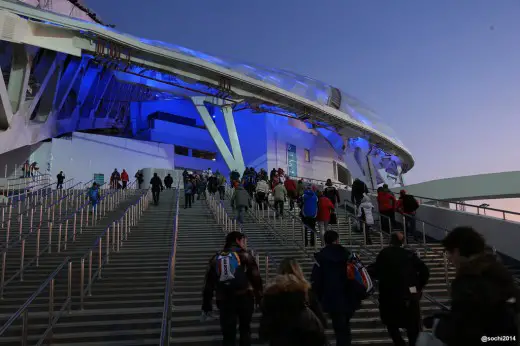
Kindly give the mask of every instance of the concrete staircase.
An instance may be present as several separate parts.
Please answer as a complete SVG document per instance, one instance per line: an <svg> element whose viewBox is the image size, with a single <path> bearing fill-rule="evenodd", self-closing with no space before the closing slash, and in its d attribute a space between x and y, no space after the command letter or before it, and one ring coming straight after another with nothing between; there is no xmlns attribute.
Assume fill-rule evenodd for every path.
<svg viewBox="0 0 520 346"><path fill-rule="evenodd" d="M209 258L223 245L224 233L216 226L211 212L197 202L191 209L181 211L180 224L185 225L188 218L191 225L189 233L181 226L179 238L176 268L176 275L174 283L176 309L174 315L172 329L172 345L217 345L221 337L218 321L207 322L203 323L199 322L203 277ZM285 257L294 257L298 259L306 274L310 275L313 263L312 256L314 249L304 249L302 245L301 231L296 236L296 241L292 241L292 220L288 215L281 229L279 218L274 226L271 215L269 222L250 213L246 217L242 230L248 237L248 243L260 256L260 266L263 277L271 278L276 274L278 263ZM385 327L380 321L375 297L364 301L363 306L355 315L352 321L353 337L353 344L367 344L388 345L392 344ZM439 253L430 252L421 255L431 270L431 279L426 291L440 301L445 302L447 297L443 260ZM368 251L358 245L346 244L351 250L358 252L366 264L371 263L381 246L374 236L374 245L370 246ZM423 313L427 314L438 310L438 306L425 298L422 303ZM340 233L344 235L349 233L349 223L342 222L340 214ZM259 315L255 313L252 326L253 334L257 332ZM235 217L227 199L223 204L230 217ZM362 234L352 233L352 237L357 244L362 242ZM332 341L334 340L333 332L329 329L327 333Z"/></svg>
<svg viewBox="0 0 520 346"><path fill-rule="evenodd" d="M76 240L72 242L72 222L69 226L68 235L69 240L66 248L64 248L64 225L62 225L62 242L61 252L56 250L58 227L54 226L51 251L40 254L38 265L34 261L30 266L28 262L35 256L38 238L32 234L26 238L25 250L26 264L22 281L19 276L7 284L4 290L4 298L0 302L0 325L4 324L27 300L31 296L66 257L70 257L72 264L72 309L79 309L80 265L80 259L92 246L101 233L131 205L145 191L137 190L128 190L124 198L119 199L119 203L115 205L115 209L100 217L94 225L90 222L88 226L83 226L81 234L79 226L77 229ZM49 291L47 287L43 292L34 299L29 307L29 343L34 343L46 328L49 318ZM55 279L54 302L54 311L59 312L67 296L67 271L63 270ZM6 267L6 278L11 277L19 268L22 247L17 246L8 249L9 254ZM0 344L12 345L19 342L21 333L21 319L17 319L0 339ZM104 304L91 301L88 296L85 302L85 308L98 307ZM47 244L47 236L44 243L42 234L41 247ZM55 328L54 333L61 331ZM71 323L75 321L73 314ZM82 204L87 200L82 199ZM132 246L124 244L130 248Z"/></svg>

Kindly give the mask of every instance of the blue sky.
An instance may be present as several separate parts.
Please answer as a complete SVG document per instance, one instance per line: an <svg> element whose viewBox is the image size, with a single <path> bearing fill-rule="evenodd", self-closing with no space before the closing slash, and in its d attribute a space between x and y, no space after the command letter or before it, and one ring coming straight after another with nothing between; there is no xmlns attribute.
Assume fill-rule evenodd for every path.
<svg viewBox="0 0 520 346"><path fill-rule="evenodd" d="M241 0L193 0L189 1L153 0L85 0L86 4L98 13L107 22L116 25L119 30L140 36L170 42L223 57L231 57L248 62L287 69L324 81L342 89L369 104L397 133L416 159L416 165L405 179L407 184L438 178L520 169L520 34L520 0L442 0L428 1L406 0L325 0L320 1L274 0L253 1Z"/></svg>

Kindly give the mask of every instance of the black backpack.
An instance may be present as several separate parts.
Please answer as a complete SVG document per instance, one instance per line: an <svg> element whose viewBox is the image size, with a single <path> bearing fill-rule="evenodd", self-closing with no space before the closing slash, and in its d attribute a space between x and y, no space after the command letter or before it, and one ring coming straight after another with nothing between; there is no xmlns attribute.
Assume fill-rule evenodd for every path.
<svg viewBox="0 0 520 346"><path fill-rule="evenodd" d="M419 203L417 201L413 196L414 195L408 195L408 194L404 196L403 201L403 208L405 213L412 213L416 211L419 207Z"/></svg>

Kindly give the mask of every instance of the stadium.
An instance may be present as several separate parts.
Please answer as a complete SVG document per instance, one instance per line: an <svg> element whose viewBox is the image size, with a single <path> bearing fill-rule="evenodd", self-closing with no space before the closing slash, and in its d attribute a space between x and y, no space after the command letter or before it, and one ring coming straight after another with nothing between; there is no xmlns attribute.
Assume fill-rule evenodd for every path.
<svg viewBox="0 0 520 346"><path fill-rule="evenodd" d="M0 144L3 155L2 163L8 164L8 177L12 176L15 165L21 166L25 160L35 161L53 177L61 170L86 182L95 174L110 174L116 165L130 172L145 168L202 170L209 168L226 173L235 169L241 172L247 167L270 169L281 168L291 176L319 180L329 178L347 185L354 178L360 178L373 187L385 183L391 186L402 186L402 175L413 167L413 157L382 119L360 101L331 85L286 71L227 60L174 45L125 35L94 21L95 15L70 17L70 2L46 2L55 12L36 10L32 6L35 1L18 2L2 1L1 67L5 82L0 87L2 99Z"/></svg>

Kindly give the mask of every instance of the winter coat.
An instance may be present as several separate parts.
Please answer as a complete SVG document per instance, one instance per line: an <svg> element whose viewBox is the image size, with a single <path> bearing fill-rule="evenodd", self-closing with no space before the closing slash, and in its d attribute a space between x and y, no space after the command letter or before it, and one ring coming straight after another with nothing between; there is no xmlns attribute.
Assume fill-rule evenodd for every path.
<svg viewBox="0 0 520 346"><path fill-rule="evenodd" d="M205 282L203 290L203 296L202 311L208 312L212 310L213 293L216 292L216 298L217 302L232 299L237 295L252 294L254 295L257 302L261 300L263 289L262 279L255 259L251 254L234 244L232 247L223 249L223 252L236 252L239 257L241 265L245 266L245 271L249 285L247 289L233 292L233 296L229 296L230 293L219 291L217 284L219 280L217 272L217 257L220 253L215 255L210 259L207 271L205 277Z"/></svg>
<svg viewBox="0 0 520 346"><path fill-rule="evenodd" d="M374 208L369 197L366 194L363 198L361 203L358 208L357 214L356 216L360 218L368 225L374 225L373 208Z"/></svg>
<svg viewBox="0 0 520 346"><path fill-rule="evenodd" d="M184 185L184 191L185 195L191 195L193 193L193 189L194 187L192 183L193 182L187 181Z"/></svg>
<svg viewBox="0 0 520 346"><path fill-rule="evenodd" d="M235 208L237 209L241 207L249 207L250 200L250 196L246 190L241 186L237 186L233 194L231 201L231 205Z"/></svg>
<svg viewBox="0 0 520 346"><path fill-rule="evenodd" d="M420 313L419 304L421 297L421 292L427 283L429 278L429 270L422 260L418 258L415 253L402 247L394 246L389 246L381 251L378 255L375 263L371 266L371 273L373 277L378 280L379 286L379 308L382 322L387 325L398 327L404 327L408 326L410 322L419 319ZM414 287L417 293L413 293L410 287Z"/></svg>
<svg viewBox="0 0 520 346"><path fill-rule="evenodd" d="M259 180L256 187L256 191L257 193L262 192L266 194L269 192L269 188L268 183L264 180Z"/></svg>
<svg viewBox="0 0 520 346"><path fill-rule="evenodd" d="M302 201L302 206L301 210L302 216L307 217L315 218L317 216L318 206L318 199L316 195L313 191L307 189L304 193Z"/></svg>
<svg viewBox="0 0 520 346"><path fill-rule="evenodd" d="M296 184L294 180L288 178L288 179L285 180L284 185L287 191L292 191L296 192L297 188Z"/></svg>
<svg viewBox="0 0 520 346"><path fill-rule="evenodd" d="M282 280L288 276L278 276L272 284L266 287L262 304L262 315L260 321L259 336L261 341L268 342L270 346L322 346L326 345L325 328L327 321L312 291L308 290L304 283L296 279L289 281L288 285L286 280Z"/></svg>
<svg viewBox="0 0 520 346"><path fill-rule="evenodd" d="M350 252L344 247L338 244L326 245L320 252L315 254L316 263L313 268L311 276L311 280L312 288L325 312L332 313L340 313L345 314L350 319L356 310L360 307L361 301L359 298L360 293L358 290L360 285L347 279L347 262L350 256Z"/></svg>
<svg viewBox="0 0 520 346"><path fill-rule="evenodd" d="M158 176L153 176L150 181L150 185L152 186L152 191L157 192L162 190L163 188L163 184L161 180Z"/></svg>
<svg viewBox="0 0 520 346"><path fill-rule="evenodd" d="M62 174L58 174L57 177L57 181L59 184L63 184L63 183L65 179L65 175Z"/></svg>
<svg viewBox="0 0 520 346"><path fill-rule="evenodd" d="M276 201L283 201L286 199L287 195L287 191L284 186L285 185L279 184L274 188L274 189L273 193L275 202Z"/></svg>
<svg viewBox="0 0 520 346"><path fill-rule="evenodd" d="M125 182L125 181L128 182L129 180L129 176L128 174L124 169L121 174L121 180Z"/></svg>
<svg viewBox="0 0 520 346"><path fill-rule="evenodd" d="M218 176L217 174L217 179L219 187L220 186L225 186L226 182L226 177L225 179L224 175L220 174Z"/></svg>
<svg viewBox="0 0 520 346"><path fill-rule="evenodd" d="M353 182L352 186L351 195L351 202L354 204L358 204L360 203L362 199L364 194L368 194L369 193L367 185L362 181L358 179L357 179Z"/></svg>
<svg viewBox="0 0 520 346"><path fill-rule="evenodd" d="M380 191L382 192L378 192L377 200L378 202L378 208L380 212L385 212L394 211L396 207L397 203L395 196L390 192L384 191Z"/></svg>
<svg viewBox="0 0 520 346"><path fill-rule="evenodd" d="M330 220L331 210L333 210L334 206L330 199L324 196L323 196L318 199L318 214L316 220L318 221L329 222Z"/></svg>
<svg viewBox="0 0 520 346"><path fill-rule="evenodd" d="M451 285L451 312L441 315L436 330L436 336L449 346L455 346L466 345L470 346L482 344L480 340L482 336L516 336L516 342L510 343L504 342L496 343L502 345L517 345L520 336L515 321L515 315L520 311L519 306L520 298L519 289L511 274L492 254L485 253L467 260L458 270L456 276Z"/></svg>
<svg viewBox="0 0 520 346"><path fill-rule="evenodd" d="M340 203L340 198L338 190L333 186L327 186L323 191L324 196L330 199L333 204Z"/></svg>
<svg viewBox="0 0 520 346"><path fill-rule="evenodd" d="M165 185L172 185L173 183L173 178L169 175L165 177L164 180Z"/></svg>

